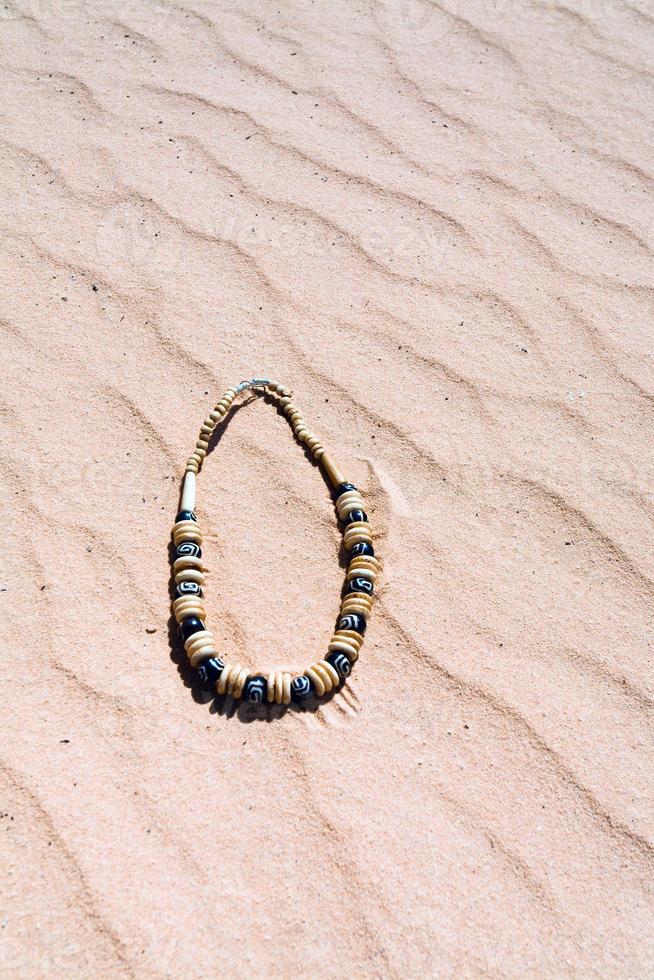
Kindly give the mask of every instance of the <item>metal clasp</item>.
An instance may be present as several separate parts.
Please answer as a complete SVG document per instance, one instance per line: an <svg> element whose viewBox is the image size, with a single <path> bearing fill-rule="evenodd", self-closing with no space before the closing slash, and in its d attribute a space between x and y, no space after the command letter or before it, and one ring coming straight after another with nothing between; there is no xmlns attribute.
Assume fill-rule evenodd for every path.
<svg viewBox="0 0 654 980"><path fill-rule="evenodd" d="M243 381L236 386L235 391L238 394L246 390L254 390L258 388L265 389L269 383L269 379L254 378L248 381Z"/></svg>

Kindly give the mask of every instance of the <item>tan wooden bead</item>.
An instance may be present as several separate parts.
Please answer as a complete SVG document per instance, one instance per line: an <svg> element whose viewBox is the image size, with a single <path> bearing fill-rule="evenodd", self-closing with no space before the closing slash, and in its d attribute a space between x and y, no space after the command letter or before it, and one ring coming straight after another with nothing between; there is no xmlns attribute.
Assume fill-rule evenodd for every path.
<svg viewBox="0 0 654 980"><path fill-rule="evenodd" d="M220 676L216 684L216 689L219 695L225 694L229 687L233 671L239 672L241 669L240 665L236 665L225 663Z"/></svg>
<svg viewBox="0 0 654 980"><path fill-rule="evenodd" d="M291 677L290 673L279 670L269 673L267 680L267 701L270 703L274 702L278 704L289 704L291 700Z"/></svg>
<svg viewBox="0 0 654 980"><path fill-rule="evenodd" d="M208 436L212 435L214 431L215 425L212 419L209 416L203 423L200 428L200 432Z"/></svg>
<svg viewBox="0 0 654 980"><path fill-rule="evenodd" d="M194 543L198 545L202 543L202 536L201 532L194 532L190 530L186 531L176 533L173 539L176 547L183 543Z"/></svg>
<svg viewBox="0 0 654 980"><path fill-rule="evenodd" d="M217 690L219 694L230 693L237 699L242 692L244 686L249 676L249 671L240 664L232 665L226 663L217 684Z"/></svg>
<svg viewBox="0 0 654 980"><path fill-rule="evenodd" d="M342 603L341 608L341 616L349 614L356 613L364 616L364 618L368 619L371 613L371 606L354 600L347 600Z"/></svg>
<svg viewBox="0 0 654 980"><path fill-rule="evenodd" d="M217 655L215 643L215 639L209 633L209 636L198 639L194 644L190 644L185 647L188 658L191 660L204 649L213 651L211 655Z"/></svg>
<svg viewBox="0 0 654 980"><path fill-rule="evenodd" d="M348 603L359 605L362 605L370 609L372 608L372 598L366 593L356 592L358 593L348 593L343 597L341 605L343 607Z"/></svg>
<svg viewBox="0 0 654 980"><path fill-rule="evenodd" d="M179 597L174 600L172 605L174 613L177 614L188 608L200 608L204 609L204 603L202 598L191 594L190 596Z"/></svg>
<svg viewBox="0 0 654 980"><path fill-rule="evenodd" d="M180 624L185 618L194 617L204 621L206 618L206 608L202 605L197 605L195 606L183 607L181 610L176 612L175 615L176 621Z"/></svg>
<svg viewBox="0 0 654 980"><path fill-rule="evenodd" d="M183 582L194 582L202 586L204 579L204 572L195 568L184 568L175 572L174 579L177 585L181 584Z"/></svg>
<svg viewBox="0 0 654 980"><path fill-rule="evenodd" d="M175 598L173 601L172 606L175 611L183 609L188 606L204 606L204 602L202 598L194 594L188 594Z"/></svg>
<svg viewBox="0 0 654 980"><path fill-rule="evenodd" d="M174 542L176 546L188 542L199 544L198 545L202 543L202 536L201 532L194 532L190 531L184 531L174 535Z"/></svg>
<svg viewBox="0 0 654 980"><path fill-rule="evenodd" d="M355 660L358 658L358 648L342 638L332 639L328 645L329 652L343 652Z"/></svg>
<svg viewBox="0 0 654 980"><path fill-rule="evenodd" d="M371 577L371 581L375 582L379 574L378 568L372 565L364 564L355 565L353 564L349 564L346 573L349 581L351 573L353 578L355 572L357 576L361 573L361 577Z"/></svg>
<svg viewBox="0 0 654 980"><path fill-rule="evenodd" d="M331 664L322 659L305 670L305 676L309 677L314 684L318 696L329 692L339 685L340 679L338 674Z"/></svg>
<svg viewBox="0 0 654 980"><path fill-rule="evenodd" d="M312 451L316 446L320 445L320 442L315 435L311 435L307 438L306 442L308 446Z"/></svg>
<svg viewBox="0 0 654 980"><path fill-rule="evenodd" d="M182 543L189 541L200 544L202 541L202 533L199 529L187 528L180 530L174 531L173 538L176 546Z"/></svg>
<svg viewBox="0 0 654 980"><path fill-rule="evenodd" d="M331 640L341 639L350 644L358 649L363 645L364 639L362 635L353 630L337 629L332 635Z"/></svg>
<svg viewBox="0 0 654 980"><path fill-rule="evenodd" d="M332 639L338 638L350 643L359 650L363 643L363 638L361 634L351 630L341 630L339 629L334 632Z"/></svg>
<svg viewBox="0 0 654 980"><path fill-rule="evenodd" d="M321 678L324 688L324 693L330 693L334 685L330 676L327 671L324 670L321 662L312 665L310 669Z"/></svg>
<svg viewBox="0 0 654 980"><path fill-rule="evenodd" d="M351 581L355 578L363 578L368 580L374 584L377 578L376 574L372 569L365 567L356 567L353 569L349 569L347 573L347 581Z"/></svg>
<svg viewBox="0 0 654 980"><path fill-rule="evenodd" d="M190 520L180 520L173 525L173 533L189 530L193 530L201 532L200 524L196 521Z"/></svg>
<svg viewBox="0 0 654 980"><path fill-rule="evenodd" d="M205 627L205 629L200 630L196 633L192 633L184 642L184 648L189 656L199 649L210 644L212 645L216 642L213 633Z"/></svg>
<svg viewBox="0 0 654 980"><path fill-rule="evenodd" d="M325 452L325 448L321 445L316 447L313 451L314 458L318 461L320 461Z"/></svg>
<svg viewBox="0 0 654 980"><path fill-rule="evenodd" d="M346 593L343 597L342 602L346 602L350 599L358 603L362 602L372 608L373 598L368 592L361 591L360 591Z"/></svg>
<svg viewBox="0 0 654 980"><path fill-rule="evenodd" d="M209 418L215 423L219 422L223 417L225 413L224 411L215 409L209 414Z"/></svg>
<svg viewBox="0 0 654 980"><path fill-rule="evenodd" d="M369 608L372 608L372 600L368 593L364 592L351 592L347 594L347 598L352 599L358 603L365 601Z"/></svg>
<svg viewBox="0 0 654 980"><path fill-rule="evenodd" d="M193 634L184 641L184 648L189 656L197 649L209 643L214 643L214 638L212 632L206 629L205 630L199 631Z"/></svg>
<svg viewBox="0 0 654 980"><path fill-rule="evenodd" d="M199 522L188 519L184 519L176 522L173 526L173 533L184 530L193 529L200 530Z"/></svg>
<svg viewBox="0 0 654 980"><path fill-rule="evenodd" d="M202 598L196 595L190 594L176 598L173 602L173 609L175 612L190 607L204 606L204 602Z"/></svg>
<svg viewBox="0 0 654 980"><path fill-rule="evenodd" d="M206 608L202 602L200 601L191 604L178 607L174 610L175 617L178 623L181 623L184 619L194 617L204 621L206 618Z"/></svg>
<svg viewBox="0 0 654 980"><path fill-rule="evenodd" d="M343 597L341 605L345 605L349 601L372 608L372 598L368 593L356 592L354 593L348 593Z"/></svg>
<svg viewBox="0 0 654 980"><path fill-rule="evenodd" d="M344 503L351 501L363 501L361 493L357 488L352 490L348 490L343 493L337 498L336 503L337 506L340 506Z"/></svg>
<svg viewBox="0 0 654 980"><path fill-rule="evenodd" d="M176 522L173 526L173 534L179 531L192 530L201 531L201 526L197 520L183 519Z"/></svg>
<svg viewBox="0 0 654 980"><path fill-rule="evenodd" d="M316 694L319 697L325 693L325 684L322 678L313 667L309 667L303 672L312 682L314 686Z"/></svg>
<svg viewBox="0 0 654 980"><path fill-rule="evenodd" d="M363 500L357 501L352 501L339 508L338 506L338 516L341 521L345 521L349 514L358 510L365 510L365 506Z"/></svg>
<svg viewBox="0 0 654 980"><path fill-rule="evenodd" d="M356 520L349 524L347 526L344 530L344 535L348 531L363 530L369 533L371 532L371 526L369 521L360 520Z"/></svg>
<svg viewBox="0 0 654 980"><path fill-rule="evenodd" d="M176 584L186 581L192 581L201 585L204 581L204 574L196 569L184 569L174 575Z"/></svg>
<svg viewBox="0 0 654 980"><path fill-rule="evenodd" d="M181 609L189 605L196 605L202 602L201 598L193 594L187 594L189 595L180 596L173 599L172 603L172 607L174 611Z"/></svg>
<svg viewBox="0 0 654 980"><path fill-rule="evenodd" d="M196 647L208 642L214 642L213 633L207 627L190 635L184 642L184 647L187 652L191 651Z"/></svg>
<svg viewBox="0 0 654 980"><path fill-rule="evenodd" d="M206 447L198 442L194 451L194 455L199 455L203 460L206 456Z"/></svg>
<svg viewBox="0 0 654 980"><path fill-rule="evenodd" d="M352 510L364 509L364 501L362 496L356 491L349 491L337 498L336 505L339 515L341 518Z"/></svg>
<svg viewBox="0 0 654 980"><path fill-rule="evenodd" d="M321 464L332 484L336 488L341 484L347 482L344 476L333 459L326 453L324 453L321 458Z"/></svg>
<svg viewBox="0 0 654 980"><path fill-rule="evenodd" d="M359 567L369 567L375 571L379 571L380 563L376 556L366 555L357 555L350 560L348 568Z"/></svg>
<svg viewBox="0 0 654 980"><path fill-rule="evenodd" d="M356 532L362 532L370 536L371 536L371 527L368 521L354 521L344 529L344 537L348 534L353 534Z"/></svg>
<svg viewBox="0 0 654 980"><path fill-rule="evenodd" d="M327 686L327 680L325 680L326 688L329 690L338 686L340 682L340 679L338 674L334 667L327 661L323 659L315 664L314 668L319 671L324 678L328 678L331 685L328 689Z"/></svg>
<svg viewBox="0 0 654 980"><path fill-rule="evenodd" d="M202 439L200 437L196 443L196 448L201 451L204 451L206 457L206 453L208 446L208 440Z"/></svg>
<svg viewBox="0 0 654 980"><path fill-rule="evenodd" d="M195 556L186 555L175 559L173 566L174 573L186 568L194 568L202 572L204 567L203 564L202 559Z"/></svg>
<svg viewBox="0 0 654 980"><path fill-rule="evenodd" d="M366 525L364 523L363 527L357 527L354 525L350 525L344 530L343 541L345 548L349 551L356 543L365 543L372 544L372 535L370 530L365 529Z"/></svg>
<svg viewBox="0 0 654 980"><path fill-rule="evenodd" d="M359 612L367 617L369 616L372 611L372 607L370 603L364 602L358 599L354 599L346 598L341 604L341 616L346 616L354 612Z"/></svg>
<svg viewBox="0 0 654 980"><path fill-rule="evenodd" d="M250 675L248 668L243 668L237 676L234 681L232 693L235 698L239 698L241 695L244 687Z"/></svg>

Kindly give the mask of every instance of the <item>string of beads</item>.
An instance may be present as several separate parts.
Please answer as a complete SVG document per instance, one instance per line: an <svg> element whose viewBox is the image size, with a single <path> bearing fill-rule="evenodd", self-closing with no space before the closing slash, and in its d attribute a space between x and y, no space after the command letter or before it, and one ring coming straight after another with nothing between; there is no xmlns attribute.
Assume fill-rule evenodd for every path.
<svg viewBox="0 0 654 980"><path fill-rule="evenodd" d="M252 379L227 390L203 422L195 449L187 461L180 506L173 529L175 594L172 607L191 666L196 669L202 683L220 695L228 695L254 703L287 704L303 701L312 696L320 697L336 689L349 674L358 658L372 605L372 597L378 571L370 525L361 494L343 475L320 441L308 428L287 387L264 379ZM196 479L207 453L210 439L216 427L229 412L235 399L245 391L268 393L285 413L298 440L307 446L313 457L322 467L333 486L336 511L343 528L344 547L350 553L340 613L325 656L308 667L300 674L277 670L267 674L253 674L242 664L225 662L220 658L212 632L205 626L206 612L203 599L204 567L202 561L202 533L195 514Z"/></svg>

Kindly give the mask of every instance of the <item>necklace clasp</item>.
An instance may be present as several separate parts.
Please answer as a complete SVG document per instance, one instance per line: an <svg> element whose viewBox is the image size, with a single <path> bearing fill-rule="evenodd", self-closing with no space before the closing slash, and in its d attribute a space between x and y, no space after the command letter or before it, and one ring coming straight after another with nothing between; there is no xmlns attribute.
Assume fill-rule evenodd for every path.
<svg viewBox="0 0 654 980"><path fill-rule="evenodd" d="M243 381L236 386L235 390L237 395L246 390L254 390L258 388L265 389L269 383L269 379L254 378L248 381Z"/></svg>

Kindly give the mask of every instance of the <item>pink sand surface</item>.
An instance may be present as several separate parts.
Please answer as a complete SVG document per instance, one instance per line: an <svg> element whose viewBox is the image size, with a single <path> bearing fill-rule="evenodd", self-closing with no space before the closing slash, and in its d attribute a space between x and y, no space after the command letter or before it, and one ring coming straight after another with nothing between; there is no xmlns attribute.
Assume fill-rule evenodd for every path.
<svg viewBox="0 0 654 980"><path fill-rule="evenodd" d="M649 0L420 0L282 1L4 0L0 10L0 326L2 337L0 460L5 537L0 599L4 733L0 755L0 974L10 977L650 977L654 968L652 777L654 557L652 321L654 10ZM382 566L376 607L352 682L316 710L252 713L198 698L170 647L168 543L184 466L202 420L224 388L256 374L289 384L307 420L366 498ZM279 414L255 398L229 421L199 480L210 621L225 656L256 668L299 668L323 655L340 601L339 532L327 488Z"/></svg>

